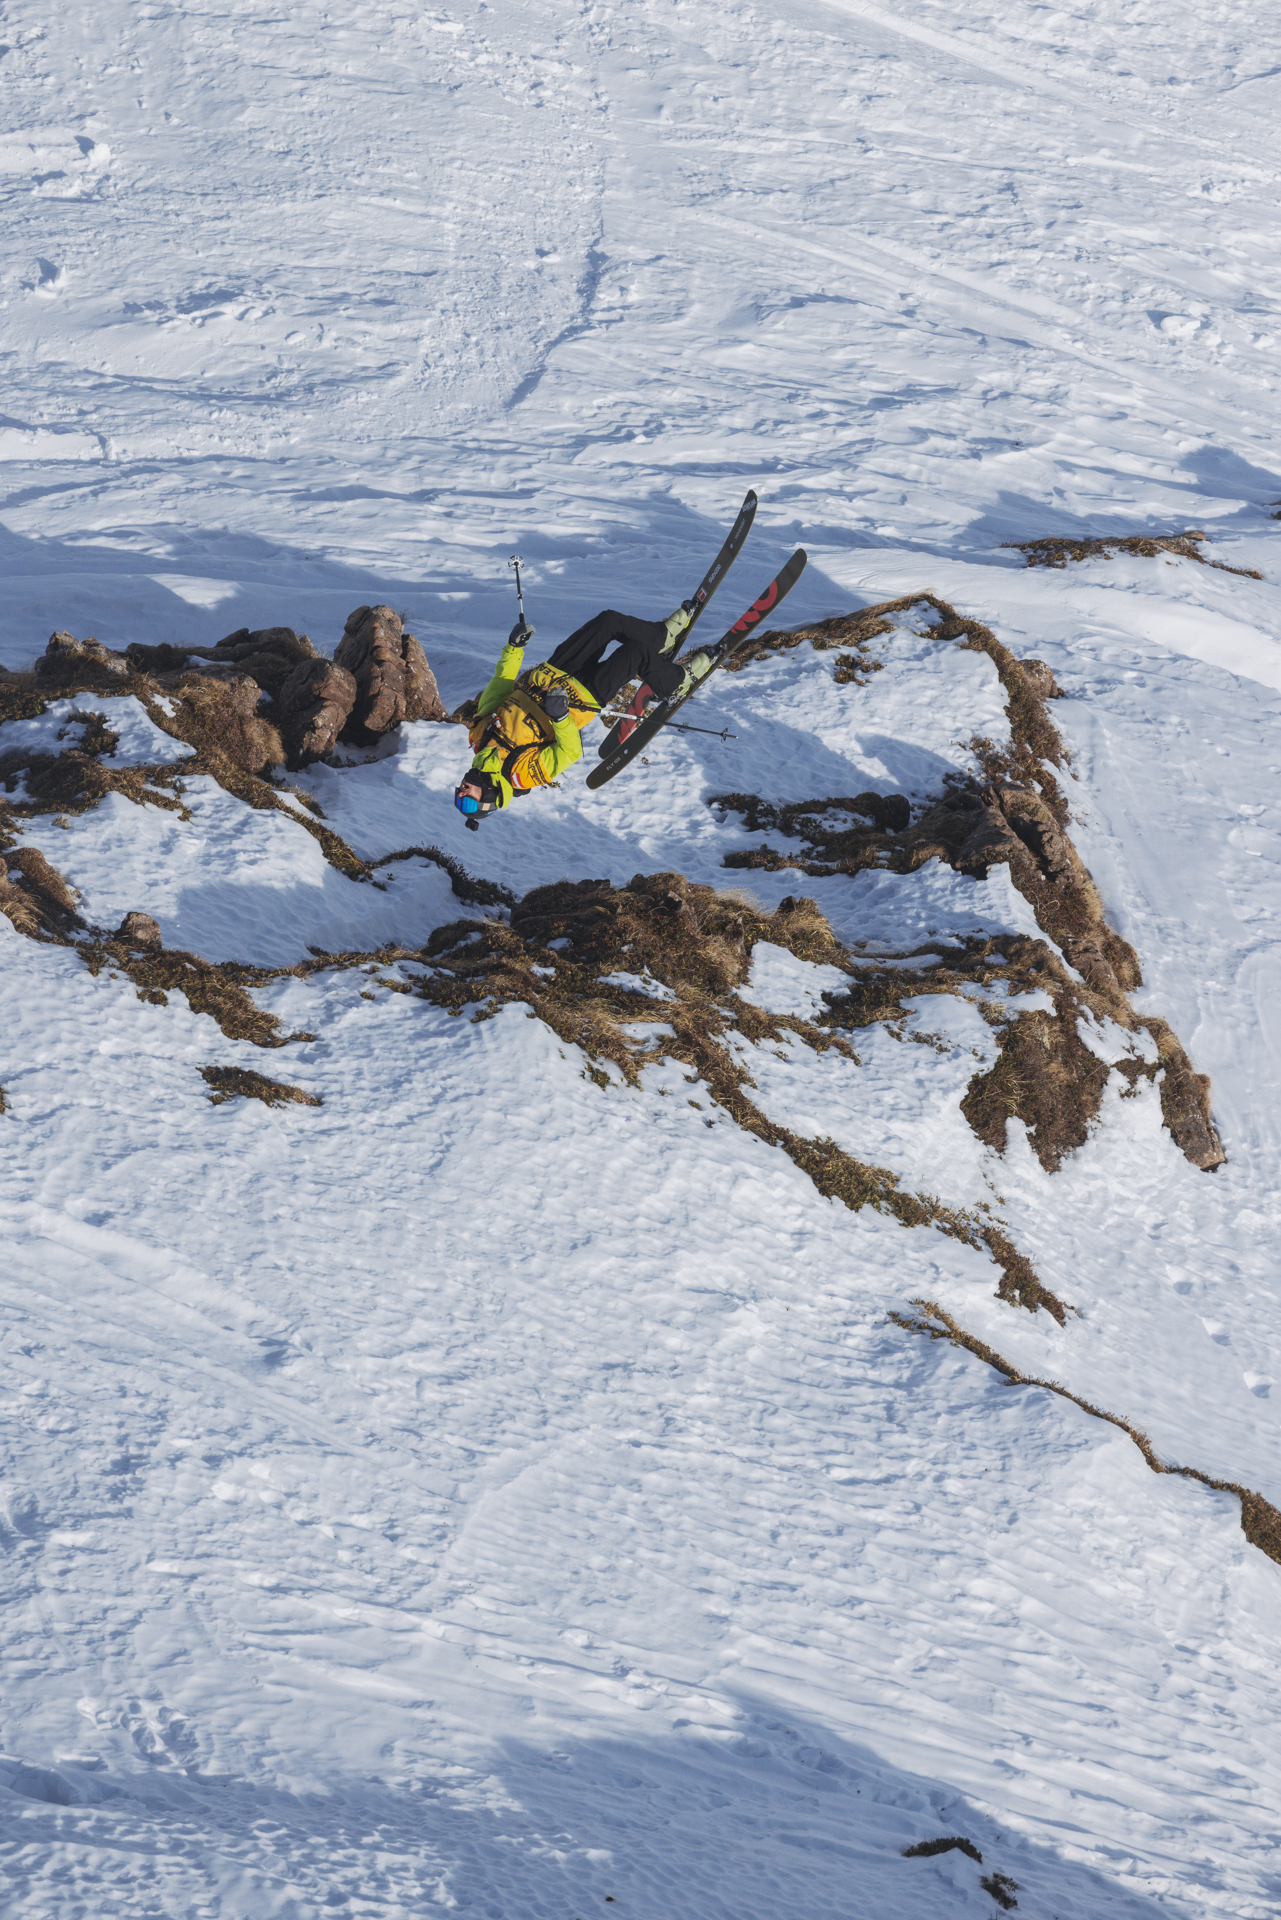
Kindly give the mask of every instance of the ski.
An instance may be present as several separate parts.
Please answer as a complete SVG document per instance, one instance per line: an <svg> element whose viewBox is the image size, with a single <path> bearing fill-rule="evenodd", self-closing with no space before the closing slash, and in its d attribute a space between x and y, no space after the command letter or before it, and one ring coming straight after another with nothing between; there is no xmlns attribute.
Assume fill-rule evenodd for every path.
<svg viewBox="0 0 1281 1920"><path fill-rule="evenodd" d="M752 525L758 502L755 492L749 489L736 519L718 554L692 597L697 603L689 624L681 636L677 652L683 646L740 550ZM604 760L630 735L653 693L642 685L624 713L607 734L597 751Z"/></svg>
<svg viewBox="0 0 1281 1920"><path fill-rule="evenodd" d="M727 664L744 644L760 621L780 604L801 576L808 561L804 549L798 549L763 593L710 651L713 656L713 667L683 695L658 702L636 726L626 741L620 745L589 774L586 783L589 789L597 790L637 757L661 729L711 676L712 671Z"/></svg>

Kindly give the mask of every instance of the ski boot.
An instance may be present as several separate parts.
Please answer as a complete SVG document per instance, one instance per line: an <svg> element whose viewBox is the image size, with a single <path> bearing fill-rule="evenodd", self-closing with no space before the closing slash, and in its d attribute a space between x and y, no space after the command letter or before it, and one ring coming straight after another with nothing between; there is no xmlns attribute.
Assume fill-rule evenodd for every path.
<svg viewBox="0 0 1281 1920"><path fill-rule="evenodd" d="M664 657L669 657L676 651L681 637L690 624L698 603L695 599L688 599L666 619L666 637L660 648L660 654Z"/></svg>

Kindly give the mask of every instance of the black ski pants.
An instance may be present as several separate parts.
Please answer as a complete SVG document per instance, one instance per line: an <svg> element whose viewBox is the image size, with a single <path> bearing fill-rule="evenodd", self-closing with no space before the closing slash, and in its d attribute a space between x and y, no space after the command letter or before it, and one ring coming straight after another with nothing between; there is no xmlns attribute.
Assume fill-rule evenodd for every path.
<svg viewBox="0 0 1281 1920"><path fill-rule="evenodd" d="M551 654L549 663L576 678L603 707L633 678L646 682L661 699L674 691L683 677L684 666L661 656L660 649L666 637L666 623L643 620L615 610L603 610L573 633ZM615 641L621 642L616 652L602 663L602 656Z"/></svg>

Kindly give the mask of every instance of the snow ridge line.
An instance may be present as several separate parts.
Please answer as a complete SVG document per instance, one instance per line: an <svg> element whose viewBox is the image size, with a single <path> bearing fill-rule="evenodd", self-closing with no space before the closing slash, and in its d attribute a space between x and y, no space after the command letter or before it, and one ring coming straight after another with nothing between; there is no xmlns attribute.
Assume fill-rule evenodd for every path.
<svg viewBox="0 0 1281 1920"><path fill-rule="evenodd" d="M890 1309L888 1318L906 1331L949 1342L968 1351L1005 1376L1009 1384L1039 1387L1065 1398L1089 1414L1121 1429L1132 1439L1153 1473L1185 1477L1215 1490L1234 1494L1241 1501L1241 1527L1248 1541L1274 1561L1281 1565L1281 1512L1264 1497L1239 1483L1215 1478L1200 1469L1161 1461L1145 1432L1123 1418L1093 1404L1056 1381L1027 1374L961 1326L939 1304L923 1298L914 1298L911 1303L918 1311L915 1318Z"/></svg>

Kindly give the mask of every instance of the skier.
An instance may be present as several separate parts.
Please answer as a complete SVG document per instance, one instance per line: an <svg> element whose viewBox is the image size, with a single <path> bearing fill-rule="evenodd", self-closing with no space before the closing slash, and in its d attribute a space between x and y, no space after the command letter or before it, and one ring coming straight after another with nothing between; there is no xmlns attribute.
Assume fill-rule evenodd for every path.
<svg viewBox="0 0 1281 1920"><path fill-rule="evenodd" d="M679 662L672 656L699 602L688 599L664 621L648 621L613 610L603 610L565 640L544 664L522 673L523 650L535 630L520 621L512 630L491 680L477 701L468 727L473 763L455 791L455 805L474 829L484 817L537 787L548 785L582 756L582 730L632 678L645 681L659 699L684 693L712 667L712 656L702 650ZM603 658L615 640L620 643L616 651Z"/></svg>

